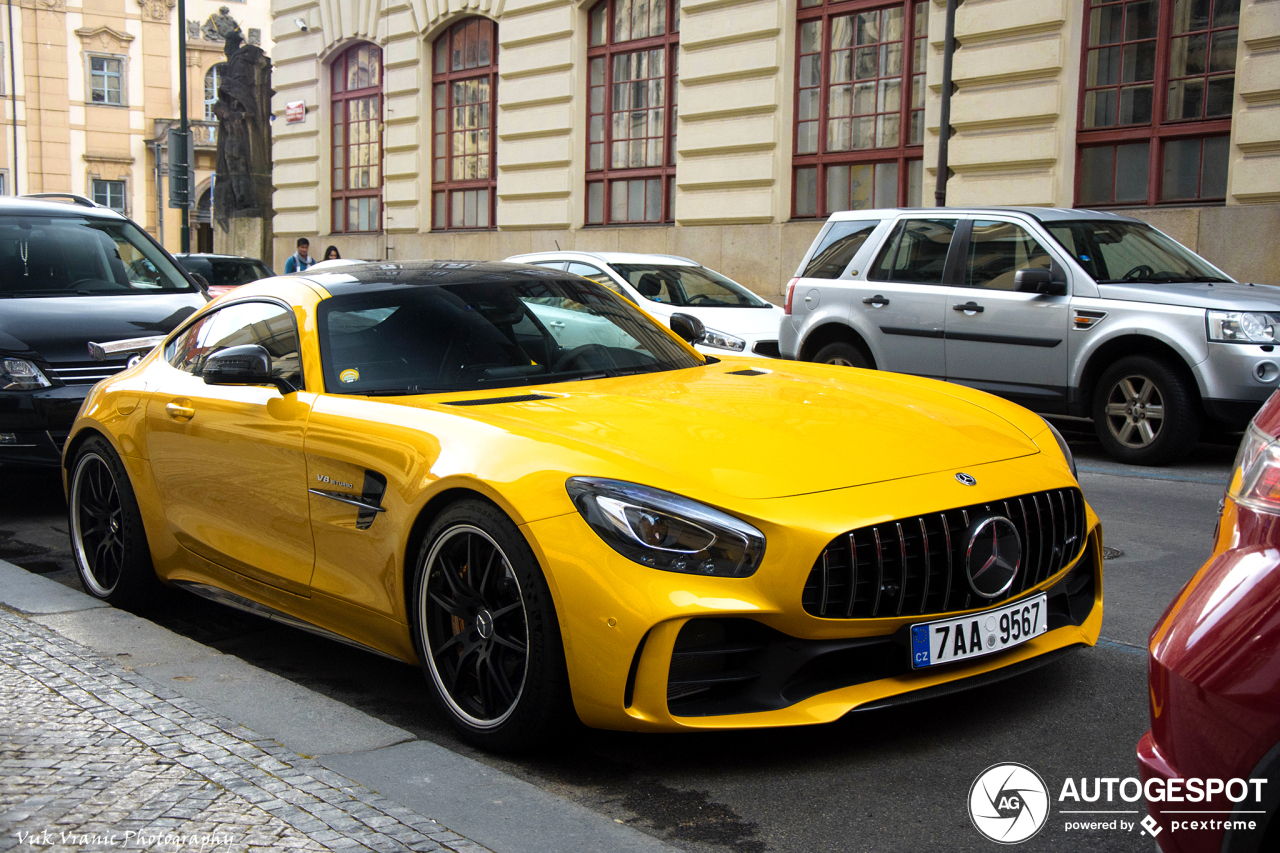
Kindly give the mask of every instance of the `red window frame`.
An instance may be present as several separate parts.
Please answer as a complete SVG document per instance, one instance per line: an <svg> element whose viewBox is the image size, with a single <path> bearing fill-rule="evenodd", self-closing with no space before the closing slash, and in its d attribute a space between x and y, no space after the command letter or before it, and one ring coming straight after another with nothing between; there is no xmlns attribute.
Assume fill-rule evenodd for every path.
<svg viewBox="0 0 1280 853"><path fill-rule="evenodd" d="M827 217L827 172L832 167L897 164L895 202L897 206L909 206L909 171L913 162L919 162L921 189L923 193L924 77L927 61L927 18L929 3L918 0L842 0L801 0L797 12L796 53L794 69L796 98L793 109L793 149L791 215L794 220ZM887 42L875 41L875 46L901 44L901 69L898 75L879 76L879 59L874 82L900 80L897 145L861 148L843 150L829 150L828 128L830 120L844 117L831 115L832 88L835 84L832 79L832 20L854 15L854 33L850 49L851 61L856 60L858 46L856 29L858 13L878 12L891 8L903 8L902 37ZM815 180L813 212L799 210L800 171L814 169ZM821 21L821 39L818 52L806 51L802 42L804 24ZM802 63L806 57L819 56L819 78L816 85L802 86ZM818 89L819 106L815 115L802 118L802 90ZM801 136L806 122L816 123L816 151L801 153ZM880 110L880 96L877 92L874 113L855 113L851 94L848 118L890 116L892 112ZM918 115L920 134L918 143L911 141L912 115ZM924 32L916 33L916 19L921 9L925 12ZM874 78L861 78L866 83Z"/></svg>
<svg viewBox="0 0 1280 853"><path fill-rule="evenodd" d="M479 16L472 16L455 23L436 39L433 46L432 109L432 230L492 230L496 228L496 118L498 74L498 27L495 21ZM466 171L468 163L474 164L474 177L455 177L455 171ZM460 221L455 223L455 206L463 204ZM476 199L470 207L465 204L469 197ZM486 38L488 47L487 62L484 53ZM469 210L473 214L471 223L467 222ZM457 121L461 116L463 125L460 129Z"/></svg>
<svg viewBox="0 0 1280 853"><path fill-rule="evenodd" d="M1154 206L1164 204L1213 204L1225 202L1225 195L1165 198L1165 173L1169 143L1200 140L1200 155L1197 186L1202 189L1206 166L1202 153L1207 142L1217 148L1230 133L1231 116L1169 119L1168 114L1170 84L1194 79L1212 80L1222 80L1238 72L1210 70L1210 48L1207 43L1204 72L1172 76L1171 60L1174 40L1202 34L1211 40L1218 33L1239 32L1238 15L1235 24L1213 27L1214 15L1221 0L1212 0L1207 25L1174 34L1175 0L1155 0L1158 17L1156 33L1150 121L1086 128L1088 95L1092 92L1125 87L1123 60L1117 75L1121 81L1115 84L1089 85L1089 51L1115 46L1124 54L1126 46L1152 39L1129 39L1128 9L1142 0L1083 0L1084 15L1078 108L1077 145L1074 195L1075 205L1093 207ZM1085 159L1096 154L1098 149L1145 144L1147 148L1146 196L1116 199L1117 157L1113 152L1109 200L1084 199L1082 191L1085 187ZM1091 23L1095 11L1118 8L1126 9L1120 25L1120 41L1091 45ZM1201 96L1201 115L1207 104L1207 92ZM1129 146L1130 153L1140 150Z"/></svg>
<svg viewBox="0 0 1280 853"><path fill-rule="evenodd" d="M331 212L341 211L332 217L331 227L332 233L376 233L382 230L383 147L382 138L383 74L382 51L377 45L362 42L351 46L335 58L330 67L332 122L331 126L332 176L341 171L341 189L336 179L331 186ZM377 79L369 85L353 89L349 88L351 61L362 51L373 51L377 59ZM376 199L377 211L373 229L352 227L350 212L350 199ZM351 119L350 106L374 97L377 116L371 119ZM376 169L370 185L351 189L353 172L362 168ZM352 153L360 146L369 146L372 150L369 163L351 163ZM364 141L352 142L352 133L364 121L366 126L359 131L371 131ZM340 138L337 129L342 128Z"/></svg>
<svg viewBox="0 0 1280 853"><path fill-rule="evenodd" d="M586 161L586 192L584 202L585 225L668 224L674 222L675 158L679 45L680 0L654 0L665 5L664 33L640 38L616 39L617 11L637 8L642 0L600 0L588 13L588 77ZM631 111L627 109L615 110L615 90L619 84L615 84L615 62L623 56L659 50L663 50L663 66L660 74L628 79L631 84L640 79L662 83L663 96L660 108ZM636 167L611 165L614 145L638 142L646 150L656 141L662 145L661 164ZM625 140L614 138L615 122L629 114L659 112L663 117L662 128L658 135L628 136ZM614 187L621 182L628 182L628 202L638 183L644 193L640 218L613 215ZM651 192L659 193L657 217L645 219ZM601 13L603 17L603 39L599 41L599 30ZM594 72L602 62L604 73Z"/></svg>

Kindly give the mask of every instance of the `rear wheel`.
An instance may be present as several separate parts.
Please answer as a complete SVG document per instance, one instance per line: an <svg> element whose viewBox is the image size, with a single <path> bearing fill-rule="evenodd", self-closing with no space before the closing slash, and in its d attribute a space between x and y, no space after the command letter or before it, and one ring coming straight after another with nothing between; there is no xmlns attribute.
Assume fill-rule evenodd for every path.
<svg viewBox="0 0 1280 853"><path fill-rule="evenodd" d="M1096 431L1103 446L1111 456L1122 462L1140 465L1160 465L1175 461L1191 449L1201 433L1201 419L1198 402L1190 382L1173 366L1161 359L1143 355L1121 358L1104 372L1095 391L1092 412Z"/></svg>
<svg viewBox="0 0 1280 853"><path fill-rule="evenodd" d="M817 363L860 368L870 368L870 362L858 347L851 343L838 341L826 345L819 349L813 360Z"/></svg>
<svg viewBox="0 0 1280 853"><path fill-rule="evenodd" d="M537 560L515 525L497 508L480 501L462 501L447 508L431 525L417 561L414 587L416 647L428 681L451 722L468 741L491 750L514 750L536 746L568 722L572 715L564 657L554 605Z"/></svg>
<svg viewBox="0 0 1280 853"><path fill-rule="evenodd" d="M136 606L149 600L162 588L153 567L139 509L124 466L115 451L105 439L95 436L86 440L77 452L71 467L69 494L69 523L72 548L81 584L89 594L117 606Z"/></svg>

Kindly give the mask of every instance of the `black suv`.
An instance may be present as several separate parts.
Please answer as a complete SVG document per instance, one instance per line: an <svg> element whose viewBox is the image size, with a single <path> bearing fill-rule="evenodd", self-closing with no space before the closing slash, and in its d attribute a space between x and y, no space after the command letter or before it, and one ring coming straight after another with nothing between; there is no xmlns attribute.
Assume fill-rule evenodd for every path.
<svg viewBox="0 0 1280 853"><path fill-rule="evenodd" d="M62 444L91 385L125 368L137 352L107 353L104 360L92 359L88 345L165 335L208 300L204 293L160 245L126 217L80 196L52 194L0 199L0 464L58 465Z"/></svg>

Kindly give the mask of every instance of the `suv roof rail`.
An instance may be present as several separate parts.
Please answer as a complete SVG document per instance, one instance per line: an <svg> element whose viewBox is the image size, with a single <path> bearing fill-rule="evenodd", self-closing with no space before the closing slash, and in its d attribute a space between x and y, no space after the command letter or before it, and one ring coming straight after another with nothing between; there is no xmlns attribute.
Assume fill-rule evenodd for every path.
<svg viewBox="0 0 1280 853"><path fill-rule="evenodd" d="M103 207L88 198L77 194L60 192L44 192L40 193L25 194L19 197L26 199L66 199L70 200L75 204L95 208Z"/></svg>

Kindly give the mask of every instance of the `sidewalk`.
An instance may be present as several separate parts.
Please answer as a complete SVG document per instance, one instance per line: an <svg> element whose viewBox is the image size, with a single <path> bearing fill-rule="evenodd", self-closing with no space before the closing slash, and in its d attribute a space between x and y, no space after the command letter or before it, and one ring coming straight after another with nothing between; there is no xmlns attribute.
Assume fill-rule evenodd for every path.
<svg viewBox="0 0 1280 853"><path fill-rule="evenodd" d="M668 853L673 849L650 836L331 700L61 585L0 560L0 851L143 849L168 851L438 851Z"/></svg>

